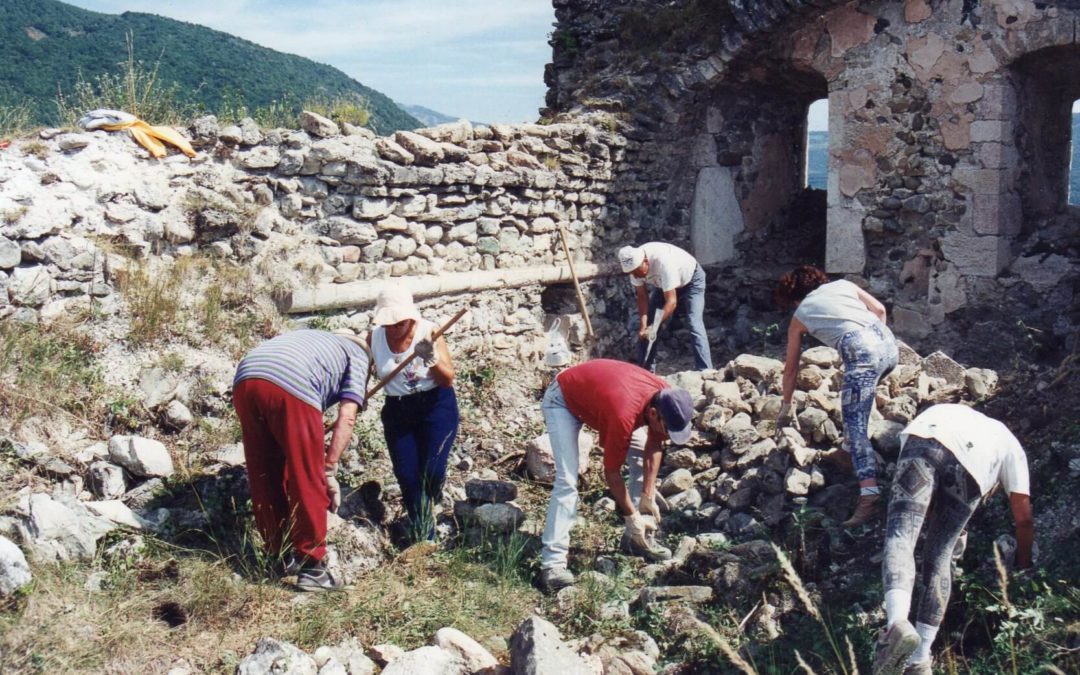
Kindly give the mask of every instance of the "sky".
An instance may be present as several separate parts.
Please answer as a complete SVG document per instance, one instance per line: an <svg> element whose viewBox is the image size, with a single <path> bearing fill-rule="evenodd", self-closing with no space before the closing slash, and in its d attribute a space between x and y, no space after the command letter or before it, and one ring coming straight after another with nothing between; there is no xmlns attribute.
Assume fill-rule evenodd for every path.
<svg viewBox="0 0 1080 675"><path fill-rule="evenodd" d="M543 71L552 54L546 38L553 28L554 12L551 0L309 0L305 2L278 0L64 0L82 8L112 14L130 11L156 14L221 30L269 48L329 64L402 104L418 104L451 116L479 122L523 123L536 121L544 101Z"/></svg>

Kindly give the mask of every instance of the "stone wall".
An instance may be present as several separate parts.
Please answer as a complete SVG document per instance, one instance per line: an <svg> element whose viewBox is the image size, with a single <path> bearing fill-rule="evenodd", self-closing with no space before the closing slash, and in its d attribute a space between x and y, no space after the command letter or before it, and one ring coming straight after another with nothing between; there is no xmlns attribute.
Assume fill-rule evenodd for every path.
<svg viewBox="0 0 1080 675"><path fill-rule="evenodd" d="M1071 347L1080 317L1074 298L1080 258L1080 215L1066 204L1070 110L1080 93L1080 46L1076 41L1080 3L1020 0L867 2L640 0L555 0L558 25L552 37L553 63L547 71L549 116L559 119L606 112L628 140L627 161L637 148L648 148L650 163L625 161L615 166L614 184L640 182L665 185L663 205L638 204L613 195L607 206L689 240L702 260L732 267L738 284L762 285L792 263L821 262L832 273L858 276L889 305L899 334L919 344L968 344L965 359L996 359L990 344L1008 348L1035 328L1049 353ZM829 180L825 196L804 188L806 111L811 101L829 99Z"/></svg>
<svg viewBox="0 0 1080 675"><path fill-rule="evenodd" d="M560 227L584 279L598 278L588 295L594 311L604 314L606 296L617 300L621 286L609 288L603 280L614 268L598 254L621 244L621 232L607 226L612 163L622 158L623 138L589 124L473 127L464 122L377 138L369 132L305 114L303 130L259 130L251 121L221 128L213 117L197 120L187 132L199 153L192 161L178 154L159 162L151 159L124 133L44 131L37 138L18 141L0 155L0 314L24 320L51 319L88 305L86 295L93 295L101 312L122 308L114 292L114 271L142 259L156 269L184 257L205 256L242 263L273 288L283 311L326 312L338 322L362 331L378 290L385 282L411 286L433 318L448 318L461 305L473 309L455 330L456 345L501 361L539 360L546 345L543 327L564 314L563 329L579 347L584 337L579 309L565 290L542 296L545 288L570 282ZM308 299L304 308L292 302L299 293ZM434 292L423 292L434 281L442 283Z"/></svg>

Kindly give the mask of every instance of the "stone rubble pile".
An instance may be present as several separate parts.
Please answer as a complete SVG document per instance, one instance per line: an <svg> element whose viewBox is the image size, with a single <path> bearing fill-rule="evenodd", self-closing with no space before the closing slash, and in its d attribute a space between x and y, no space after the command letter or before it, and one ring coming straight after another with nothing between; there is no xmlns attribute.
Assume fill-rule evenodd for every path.
<svg viewBox="0 0 1080 675"><path fill-rule="evenodd" d="M596 635L581 640L565 641L552 623L535 615L524 620L509 639L510 665L504 666L485 648L466 634L451 627L440 628L433 637L430 645L407 651L390 644L374 645L365 650L354 637L334 646L322 646L309 654L288 643L266 637L259 640L253 652L242 660L237 669L237 675L372 675L377 672L387 675L547 675L553 673L568 675L647 675L655 672L660 648L642 631L633 631L610 639Z"/></svg>

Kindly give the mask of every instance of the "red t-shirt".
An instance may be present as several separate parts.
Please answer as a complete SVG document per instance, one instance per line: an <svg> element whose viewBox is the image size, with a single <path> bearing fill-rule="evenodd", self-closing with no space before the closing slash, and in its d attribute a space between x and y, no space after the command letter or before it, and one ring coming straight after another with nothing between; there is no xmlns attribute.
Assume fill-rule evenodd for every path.
<svg viewBox="0 0 1080 675"><path fill-rule="evenodd" d="M645 370L629 363L606 359L595 359L567 369L558 375L557 379L570 412L584 423L598 432L600 444L604 451L604 468L610 470L619 468L625 460L633 430L648 424L644 413L653 396L660 390L669 386L666 382ZM650 440L659 444L660 439L650 430Z"/></svg>

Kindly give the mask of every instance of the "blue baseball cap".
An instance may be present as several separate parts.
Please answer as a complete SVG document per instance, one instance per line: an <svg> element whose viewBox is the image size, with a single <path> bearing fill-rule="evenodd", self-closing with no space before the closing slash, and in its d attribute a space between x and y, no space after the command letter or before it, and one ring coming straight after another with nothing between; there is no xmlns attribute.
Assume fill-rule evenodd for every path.
<svg viewBox="0 0 1080 675"><path fill-rule="evenodd" d="M655 399L655 404L660 415L663 419L668 432L669 440L678 445L682 445L688 442L692 435L692 418L694 411L693 402L689 393L685 389L668 387L660 390Z"/></svg>

